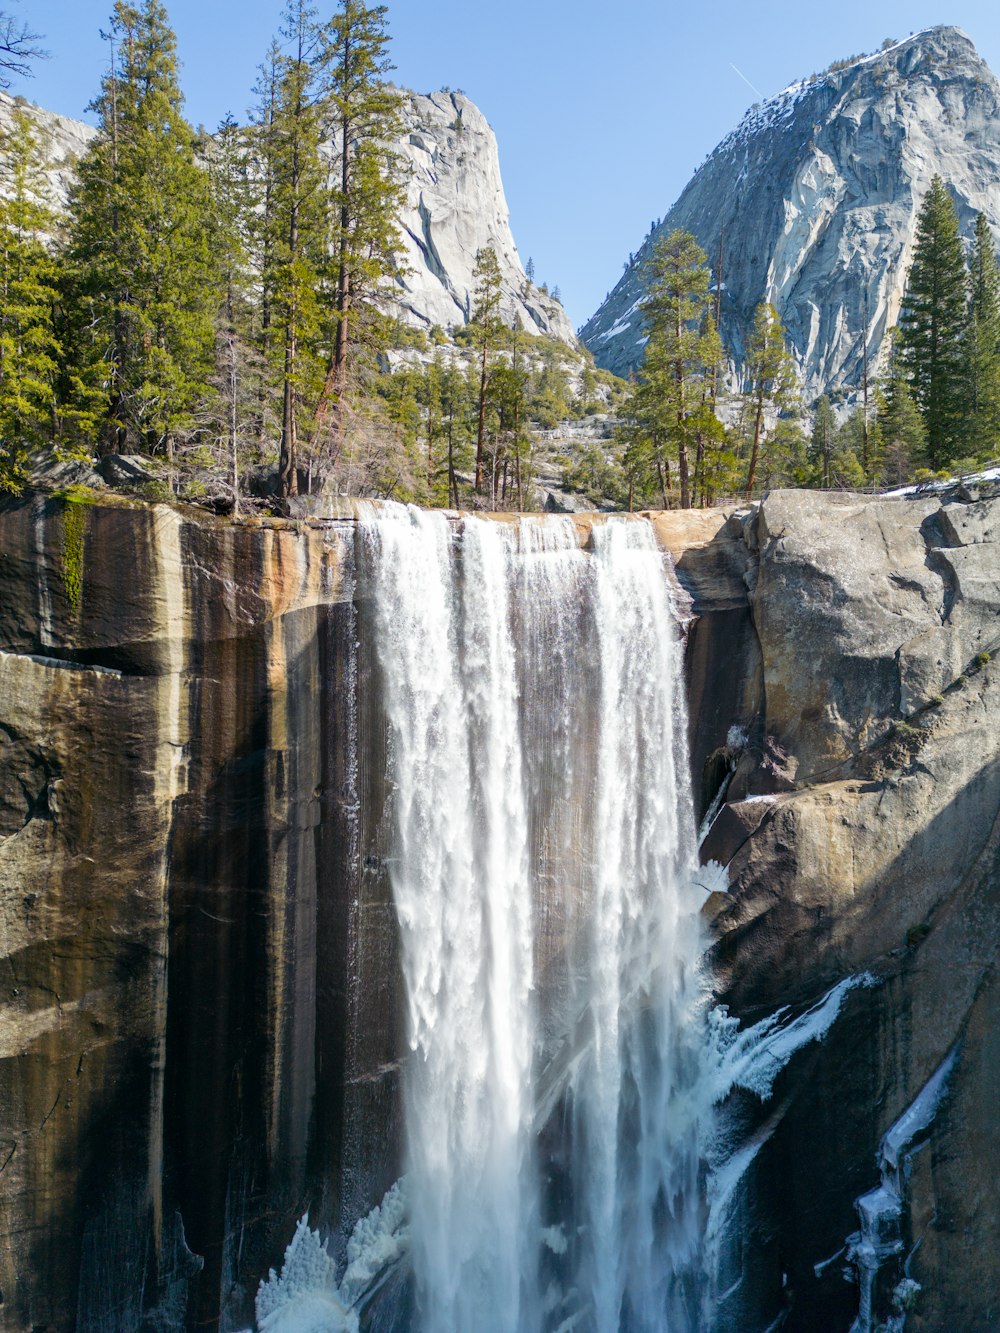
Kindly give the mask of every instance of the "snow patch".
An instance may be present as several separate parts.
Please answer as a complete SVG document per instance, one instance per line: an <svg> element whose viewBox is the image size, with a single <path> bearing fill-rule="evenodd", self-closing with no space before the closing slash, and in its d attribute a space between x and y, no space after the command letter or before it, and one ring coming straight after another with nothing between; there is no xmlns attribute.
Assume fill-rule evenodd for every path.
<svg viewBox="0 0 1000 1333"><path fill-rule="evenodd" d="M728 867L714 860L709 860L705 865L700 867L693 879L694 886L703 890L707 896L715 892L728 893L729 887Z"/></svg>
<svg viewBox="0 0 1000 1333"><path fill-rule="evenodd" d="M906 498L939 493L959 484L1000 481L1000 465L972 474L965 474L928 482L924 482L882 492L880 498L886 499L895 498Z"/></svg>
<svg viewBox="0 0 1000 1333"><path fill-rule="evenodd" d="M789 1008L784 1007L742 1032L738 1032L738 1020L731 1018L723 1005L711 1012L710 1025L720 1053L717 1069L716 1102L723 1100L733 1088L740 1087L755 1094L764 1102L770 1098L776 1077L803 1046L823 1039L837 1018L846 995L855 988L876 986L876 980L869 972L842 980L810 1009L792 1021L788 1021Z"/></svg>
<svg viewBox="0 0 1000 1333"><path fill-rule="evenodd" d="M356 1225L347 1246L347 1265L342 1279L338 1284L336 1264L318 1232L309 1227L308 1214L300 1220L285 1254L280 1276L272 1269L267 1279L261 1282L256 1299L257 1333L359 1333L358 1304L380 1274L405 1253L408 1241L403 1181L397 1181L378 1205Z"/></svg>

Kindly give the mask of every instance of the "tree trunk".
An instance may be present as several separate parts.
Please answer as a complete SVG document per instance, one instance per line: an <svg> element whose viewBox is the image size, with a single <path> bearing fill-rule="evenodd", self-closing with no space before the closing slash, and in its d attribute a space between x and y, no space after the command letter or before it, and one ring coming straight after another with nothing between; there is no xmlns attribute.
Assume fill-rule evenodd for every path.
<svg viewBox="0 0 1000 1333"><path fill-rule="evenodd" d="M475 478L475 489L478 495L482 493L483 477L486 401L486 393L488 376L487 369L488 348L484 340L482 352L481 377L478 414L477 443Z"/></svg>
<svg viewBox="0 0 1000 1333"><path fill-rule="evenodd" d="M746 488L746 499L750 500L756 479L756 474L758 462L763 423L764 400L763 389L758 394L756 410L754 434Z"/></svg>
<svg viewBox="0 0 1000 1333"><path fill-rule="evenodd" d="M686 416L684 366L682 357L678 354L673 365L677 392L677 429L678 463L680 490L680 507L685 510L690 508L690 490L686 432ZM678 351L682 346L683 326L678 305L675 333Z"/></svg>

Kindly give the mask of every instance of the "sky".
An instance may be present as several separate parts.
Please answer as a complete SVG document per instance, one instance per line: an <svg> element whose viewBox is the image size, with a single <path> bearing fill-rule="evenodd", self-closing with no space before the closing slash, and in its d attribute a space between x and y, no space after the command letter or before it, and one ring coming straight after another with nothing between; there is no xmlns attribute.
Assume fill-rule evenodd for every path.
<svg viewBox="0 0 1000 1333"><path fill-rule="evenodd" d="M750 104L841 58L877 49L882 41L945 22L964 28L994 71L1000 73L1000 5L994 0L849 0L823 6L808 0L618 0L387 0L395 82L426 93L442 87L461 89L478 104L496 131L512 229L523 261L534 258L537 281L558 287L575 326L593 314L654 221L666 213L701 161L739 120ZM188 118L212 130L227 113L246 114L257 67L280 20L281 0L165 0L177 35ZM43 34L50 55L30 79L16 81L11 90L51 110L80 118L97 90L108 52L98 33L106 27L113 0L3 0L2 5Z"/></svg>

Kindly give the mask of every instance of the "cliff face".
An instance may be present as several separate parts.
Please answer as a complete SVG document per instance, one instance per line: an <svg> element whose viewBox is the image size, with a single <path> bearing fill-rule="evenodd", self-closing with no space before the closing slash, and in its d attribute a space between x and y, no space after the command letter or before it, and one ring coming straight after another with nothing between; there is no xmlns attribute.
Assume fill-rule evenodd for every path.
<svg viewBox="0 0 1000 1333"><path fill-rule="evenodd" d="M0 1327L95 1330L247 1325L256 1284L306 1208L335 1232L343 1215L352 1223L397 1175L394 929L373 834L359 810L381 811L378 737L359 748L351 702L358 666L341 535L305 526L214 527L167 510L81 505L40 498L5 508L2 519L0 739L3 747L0 852L4 984L0 1092L4 1113ZM318 977L317 956L338 961ZM358 992L374 1007L357 1013Z"/></svg>
<svg viewBox="0 0 1000 1333"><path fill-rule="evenodd" d="M495 135L479 108L461 93L436 92L428 96L404 92L404 133L399 147L408 165L408 203L402 220L410 272L402 276L399 303L404 313L418 324L448 326L467 322L474 304L474 271L478 249L493 246L502 271L505 317L509 320L515 314L530 333L547 333L574 345L576 335L560 303L528 282L511 232L509 211L504 194Z"/></svg>
<svg viewBox="0 0 1000 1333"><path fill-rule="evenodd" d="M951 1057L947 1092L927 1134L902 1169L900 1217L879 1238L897 1249L882 1257L868 1329L899 1314L892 1296L904 1274L920 1286L907 1328L988 1328L995 1324L1000 1210L979 1179L983 1151L999 1129L995 1039L996 971L1000 946L1000 675L995 658L1000 645L1000 498L884 500L779 491L743 527L749 597L760 667L739 719L747 741L702 854L728 864L729 896L713 900L717 943L713 951L719 993L747 1021L785 1005L812 1004L843 977L867 976L822 1044L809 1047L781 1076L771 1104L748 1112L759 1149L747 1176L739 1236L731 1238L729 1280L746 1279L723 1306L721 1328L764 1327L784 1312L788 1329L848 1328L858 1308L858 1288L843 1282L846 1240L860 1228L855 1201L879 1185L878 1144Z"/></svg>
<svg viewBox="0 0 1000 1333"><path fill-rule="evenodd" d="M722 332L738 365L758 302L766 300L777 306L811 395L858 383L866 340L870 358L876 358L885 334L896 323L912 252L917 211L933 176L940 173L956 201L963 233L970 236L977 212L984 212L1000 239L1000 86L965 34L950 26L924 31L880 53L795 85L752 109L702 165L581 335L599 364L622 374L641 363L643 330L638 305L645 289L644 266L656 239L678 228L693 232L715 268L721 244L723 253Z"/></svg>
<svg viewBox="0 0 1000 1333"><path fill-rule="evenodd" d="M0 508L0 922L2 950L0 1330L247 1328L257 1280L280 1256L303 1212L338 1243L398 1175L401 1144L398 1078L402 1041L396 930L385 869L385 724L373 689L374 653L353 579L353 521L218 521L168 508L33 496ZM950 1054L955 1056L942 1106L908 1172L901 1228L922 1328L989 1328L996 1320L1000 1220L986 1163L998 1130L996 970L1000 922L1000 680L994 651L1000 648L1000 498L890 499L775 493L750 515L666 514L654 519L696 613L688 638L692 765L702 814L729 780L703 852L728 867L729 892L709 899L719 994L748 1025L784 1004L805 1009L842 978L868 973L827 1035L789 1063L766 1106L747 1096L739 1115L753 1152L739 1224L725 1242L729 1279L717 1329L765 1329L784 1311L790 1330L848 1329L858 1309L858 1288L842 1281L845 1239L859 1227L853 1201L878 1184L878 1142Z"/></svg>
<svg viewBox="0 0 1000 1333"><path fill-rule="evenodd" d="M401 89L403 130L397 147L408 195L400 220L404 244L404 271L393 296L401 318L420 327L461 325L468 321L474 304L474 272L477 250L491 246L496 250L502 275L505 318L516 317L530 333L546 333L575 346L576 334L560 303L528 282L511 230L509 211L503 188L496 137L479 108L463 94L439 92L426 96ZM72 183L74 165L95 133L93 126L43 110L0 92L0 127L7 125L15 107L21 104L33 118L45 140L52 165L49 174L51 201L64 206Z"/></svg>

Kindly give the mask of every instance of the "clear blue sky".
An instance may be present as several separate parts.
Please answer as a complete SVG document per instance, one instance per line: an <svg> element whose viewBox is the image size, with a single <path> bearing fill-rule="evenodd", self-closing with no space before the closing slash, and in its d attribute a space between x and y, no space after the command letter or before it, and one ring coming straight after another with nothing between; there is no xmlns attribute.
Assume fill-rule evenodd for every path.
<svg viewBox="0 0 1000 1333"><path fill-rule="evenodd" d="M497 132L514 234L524 260L533 255L539 280L558 286L574 324L591 316L654 218L665 214L697 165L757 98L740 74L766 96L840 57L876 49L883 40L946 21L965 28L994 70L1000 73L1000 4L995 0L847 0L828 5L796 0L533 0L388 0L397 82L427 92L445 85L462 89L479 104ZM226 112L245 114L259 61L278 22L281 0L166 0L178 37L189 119L213 129ZM97 31L106 24L112 0L0 0L44 33L52 57L13 89L52 110L79 117L96 90L106 54Z"/></svg>

